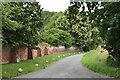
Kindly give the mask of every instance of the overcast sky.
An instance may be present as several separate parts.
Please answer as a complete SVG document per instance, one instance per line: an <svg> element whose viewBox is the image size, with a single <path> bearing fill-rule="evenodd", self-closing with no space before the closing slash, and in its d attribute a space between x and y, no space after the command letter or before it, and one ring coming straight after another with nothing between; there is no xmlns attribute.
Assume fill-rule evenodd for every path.
<svg viewBox="0 0 120 80"><path fill-rule="evenodd" d="M44 8L44 10L55 11L55 12L64 11L67 9L70 4L70 0L36 0L40 2L42 8Z"/></svg>

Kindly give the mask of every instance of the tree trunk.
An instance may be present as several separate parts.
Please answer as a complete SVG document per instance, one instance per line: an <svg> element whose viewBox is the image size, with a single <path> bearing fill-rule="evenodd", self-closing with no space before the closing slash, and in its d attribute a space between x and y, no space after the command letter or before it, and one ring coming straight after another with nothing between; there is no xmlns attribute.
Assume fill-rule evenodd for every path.
<svg viewBox="0 0 120 80"><path fill-rule="evenodd" d="M33 59L32 49L28 47L28 59Z"/></svg>
<svg viewBox="0 0 120 80"><path fill-rule="evenodd" d="M18 47L14 47L12 48L10 54L11 52L10 58L10 62L16 63L20 62L20 56L18 52L19 47L18 49Z"/></svg>

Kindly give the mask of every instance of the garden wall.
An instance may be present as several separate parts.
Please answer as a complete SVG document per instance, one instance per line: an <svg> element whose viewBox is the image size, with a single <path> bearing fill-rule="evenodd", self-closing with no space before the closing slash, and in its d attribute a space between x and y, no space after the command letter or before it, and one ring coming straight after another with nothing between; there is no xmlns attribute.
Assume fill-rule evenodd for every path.
<svg viewBox="0 0 120 80"><path fill-rule="evenodd" d="M0 64L5 63L9 63L10 61L10 48L8 47L2 47L2 53L0 53L1 54L0 57Z"/></svg>
<svg viewBox="0 0 120 80"><path fill-rule="evenodd" d="M2 55L0 55L0 64L2 64L12 62L10 61L15 59L19 61L15 61L18 62L21 60L27 60L28 58L28 48L24 46L17 48L17 50L18 48L17 53L16 55L13 51L17 51L16 50L12 50L12 52L11 51L10 47L4 47L6 46L2 47ZM60 53L65 52L76 52L81 50L73 47L66 49L66 48L62 46L58 47L50 46L37 46L37 49L32 49L32 55L33 59L37 57L44 56L50 54Z"/></svg>
<svg viewBox="0 0 120 80"><path fill-rule="evenodd" d="M18 59L23 60L27 60L28 58L28 48L23 46L24 47L19 47L17 51L19 52L17 54L13 54L13 52L11 52L11 48L7 46L3 46L2 49L2 53L0 53L1 54L3 55L0 55L0 64L7 63L11 62L13 56L14 56ZM13 51L14 51L14 50L13 49ZM12 54L12 55L11 56L11 54Z"/></svg>

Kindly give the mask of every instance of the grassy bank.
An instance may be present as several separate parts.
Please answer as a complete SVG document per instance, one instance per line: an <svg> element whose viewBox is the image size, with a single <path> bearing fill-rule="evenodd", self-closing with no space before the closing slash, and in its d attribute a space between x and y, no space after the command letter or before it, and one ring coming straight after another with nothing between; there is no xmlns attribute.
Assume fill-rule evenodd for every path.
<svg viewBox="0 0 120 80"><path fill-rule="evenodd" d="M86 53L84 56L82 60L82 62L84 65L85 66L90 69L96 72L101 73L105 75L117 78L120 78L120 68L109 66L106 64L106 59L108 55L108 54L104 52L102 53L100 53L100 52L96 50L91 50L93 51L87 52Z"/></svg>
<svg viewBox="0 0 120 80"><path fill-rule="evenodd" d="M35 71L41 69L43 69L49 65L50 65L55 62L65 57L77 54L79 54L79 52L75 52L73 53L68 53L56 54L52 54L45 56L36 58L33 60L22 61L18 63L14 63L4 64L2 66L2 78L9 78L24 74ZM20 69L21 67L22 71L23 72L19 72L18 69Z"/></svg>

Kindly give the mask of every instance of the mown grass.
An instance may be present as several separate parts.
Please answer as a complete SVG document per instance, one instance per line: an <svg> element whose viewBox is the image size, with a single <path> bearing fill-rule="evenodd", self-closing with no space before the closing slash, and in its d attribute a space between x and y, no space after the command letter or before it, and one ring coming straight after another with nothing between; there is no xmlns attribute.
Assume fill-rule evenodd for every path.
<svg viewBox="0 0 120 80"><path fill-rule="evenodd" d="M82 61L83 65L92 70L96 72L104 74L104 75L116 78L120 78L120 67L118 68L119 67L115 67L107 65L106 61L108 54L106 52L100 53L100 51L95 50L91 50L93 51L87 52L86 53L82 59Z"/></svg>
<svg viewBox="0 0 120 80"><path fill-rule="evenodd" d="M2 78L9 78L17 76L31 72L38 70L43 69L49 65L50 65L59 60L65 57L77 54L81 53L79 52L71 52L73 53L68 52L70 53L66 52L65 53L57 54L52 54L41 57L38 57L33 60L22 61L18 63L12 63L6 64L2 64ZM22 72L18 72L18 69L21 68L24 70ZM35 66L35 64L40 64L37 66ZM58 57L59 55L60 57L61 58ZM55 60L52 59L55 58ZM47 59L48 63L46 61Z"/></svg>

